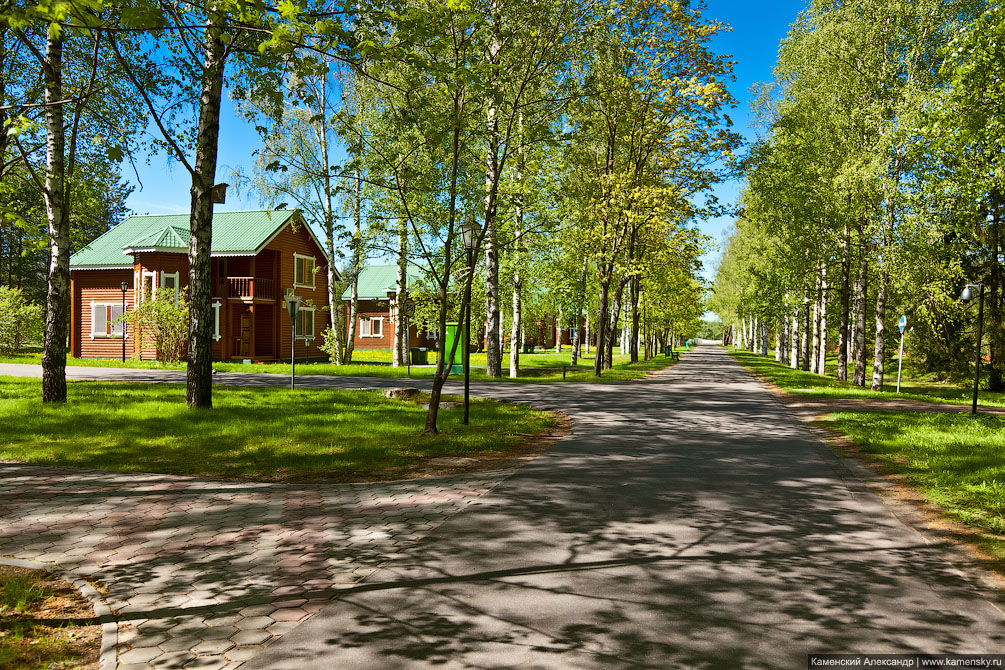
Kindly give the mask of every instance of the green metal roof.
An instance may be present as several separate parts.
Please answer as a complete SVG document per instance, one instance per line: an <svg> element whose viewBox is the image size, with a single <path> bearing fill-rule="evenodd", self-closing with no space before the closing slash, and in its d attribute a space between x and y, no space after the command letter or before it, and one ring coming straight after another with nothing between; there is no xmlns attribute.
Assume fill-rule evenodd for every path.
<svg viewBox="0 0 1005 670"><path fill-rule="evenodd" d="M144 249L169 250L187 250L189 245L190 231L186 228L180 228L176 226L166 226L162 230L152 232L123 246L123 251Z"/></svg>
<svg viewBox="0 0 1005 670"><path fill-rule="evenodd" d="M132 267L132 260L123 250L130 248L148 248L155 246L148 242L164 239L172 248L181 240L187 250L189 235L189 214L184 214L132 216L126 219L72 255L70 261L71 268L80 269L103 267ZM299 210L214 212L211 254L216 256L239 255L249 255L257 253L272 237Z"/></svg>
<svg viewBox="0 0 1005 670"><path fill-rule="evenodd" d="M367 300L374 299L388 299L388 291L392 292L396 290L397 273L398 269L396 264L389 264L385 265L367 265L361 269L358 282L358 298ZM426 272L415 265L409 264L406 269L407 285L411 285L415 282L425 279ZM342 297L345 301L351 299L351 286L344 291Z"/></svg>

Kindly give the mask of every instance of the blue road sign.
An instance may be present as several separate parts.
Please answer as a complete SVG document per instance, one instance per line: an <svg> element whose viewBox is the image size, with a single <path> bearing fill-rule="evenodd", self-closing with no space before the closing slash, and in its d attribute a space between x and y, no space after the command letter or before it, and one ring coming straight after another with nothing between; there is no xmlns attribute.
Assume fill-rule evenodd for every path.
<svg viewBox="0 0 1005 670"><path fill-rule="evenodd" d="M898 325L901 333L905 333L904 332L907 322L907 320L906 315L902 315L902 316L899 321Z"/></svg>

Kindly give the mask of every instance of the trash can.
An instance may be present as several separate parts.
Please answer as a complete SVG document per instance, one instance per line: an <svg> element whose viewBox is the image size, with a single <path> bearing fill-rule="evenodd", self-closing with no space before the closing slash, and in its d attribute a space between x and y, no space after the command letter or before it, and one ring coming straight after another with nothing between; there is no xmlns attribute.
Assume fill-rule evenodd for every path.
<svg viewBox="0 0 1005 670"><path fill-rule="evenodd" d="M413 347L410 350L410 360L412 365L424 365L428 364L428 352L427 348Z"/></svg>
<svg viewBox="0 0 1005 670"><path fill-rule="evenodd" d="M523 348L523 353L530 354L534 353L534 345L532 344L525 344Z"/></svg>
<svg viewBox="0 0 1005 670"><path fill-rule="evenodd" d="M671 344L670 346L669 344L665 346L665 357L669 357L671 355L672 349Z"/></svg>

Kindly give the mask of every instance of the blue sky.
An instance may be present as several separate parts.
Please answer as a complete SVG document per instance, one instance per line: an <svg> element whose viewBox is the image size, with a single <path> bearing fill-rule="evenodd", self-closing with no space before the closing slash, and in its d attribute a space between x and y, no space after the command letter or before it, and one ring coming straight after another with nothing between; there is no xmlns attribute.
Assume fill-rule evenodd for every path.
<svg viewBox="0 0 1005 670"><path fill-rule="evenodd" d="M740 104L731 114L735 129L748 139L753 139L749 113L750 89L754 84L771 80L779 43L798 14L806 5L805 0L777 0L766 2L743 2L735 0L708 0L705 16L730 25L732 30L720 35L713 44L717 52L730 55L737 63L735 67L736 80L731 91ZM162 156L153 156L149 165L138 164L139 183L130 169L126 168L126 177L137 186L127 204L137 213L183 213L189 210L190 177L183 167L173 164ZM252 154L261 144L253 127L238 118L228 99L222 111L217 181L232 181L230 175L236 169L251 172ZM257 198L251 194L230 191L226 205L217 205L217 211L259 208ZM701 223L701 229L718 242L731 221L729 216ZM722 201L730 202L736 199L740 186L736 181L719 185L715 192ZM704 258L707 277L718 253L717 249Z"/></svg>

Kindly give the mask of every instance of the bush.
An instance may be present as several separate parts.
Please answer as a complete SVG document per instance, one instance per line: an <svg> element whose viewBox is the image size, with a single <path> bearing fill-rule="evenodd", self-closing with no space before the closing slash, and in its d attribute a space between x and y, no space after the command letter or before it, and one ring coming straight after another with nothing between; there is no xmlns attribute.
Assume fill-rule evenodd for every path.
<svg viewBox="0 0 1005 670"><path fill-rule="evenodd" d="M27 302L20 289L9 287L0 287L0 355L13 355L19 352L25 343L41 343L44 333L44 310L42 306L34 303Z"/></svg>
<svg viewBox="0 0 1005 670"><path fill-rule="evenodd" d="M145 299L134 311L126 313L124 320L129 323L131 332L136 333L137 355L152 338L155 347L157 360L163 363L179 362L188 357L189 311L187 300L187 291L183 288L176 297L168 290L159 291L154 299Z"/></svg>

